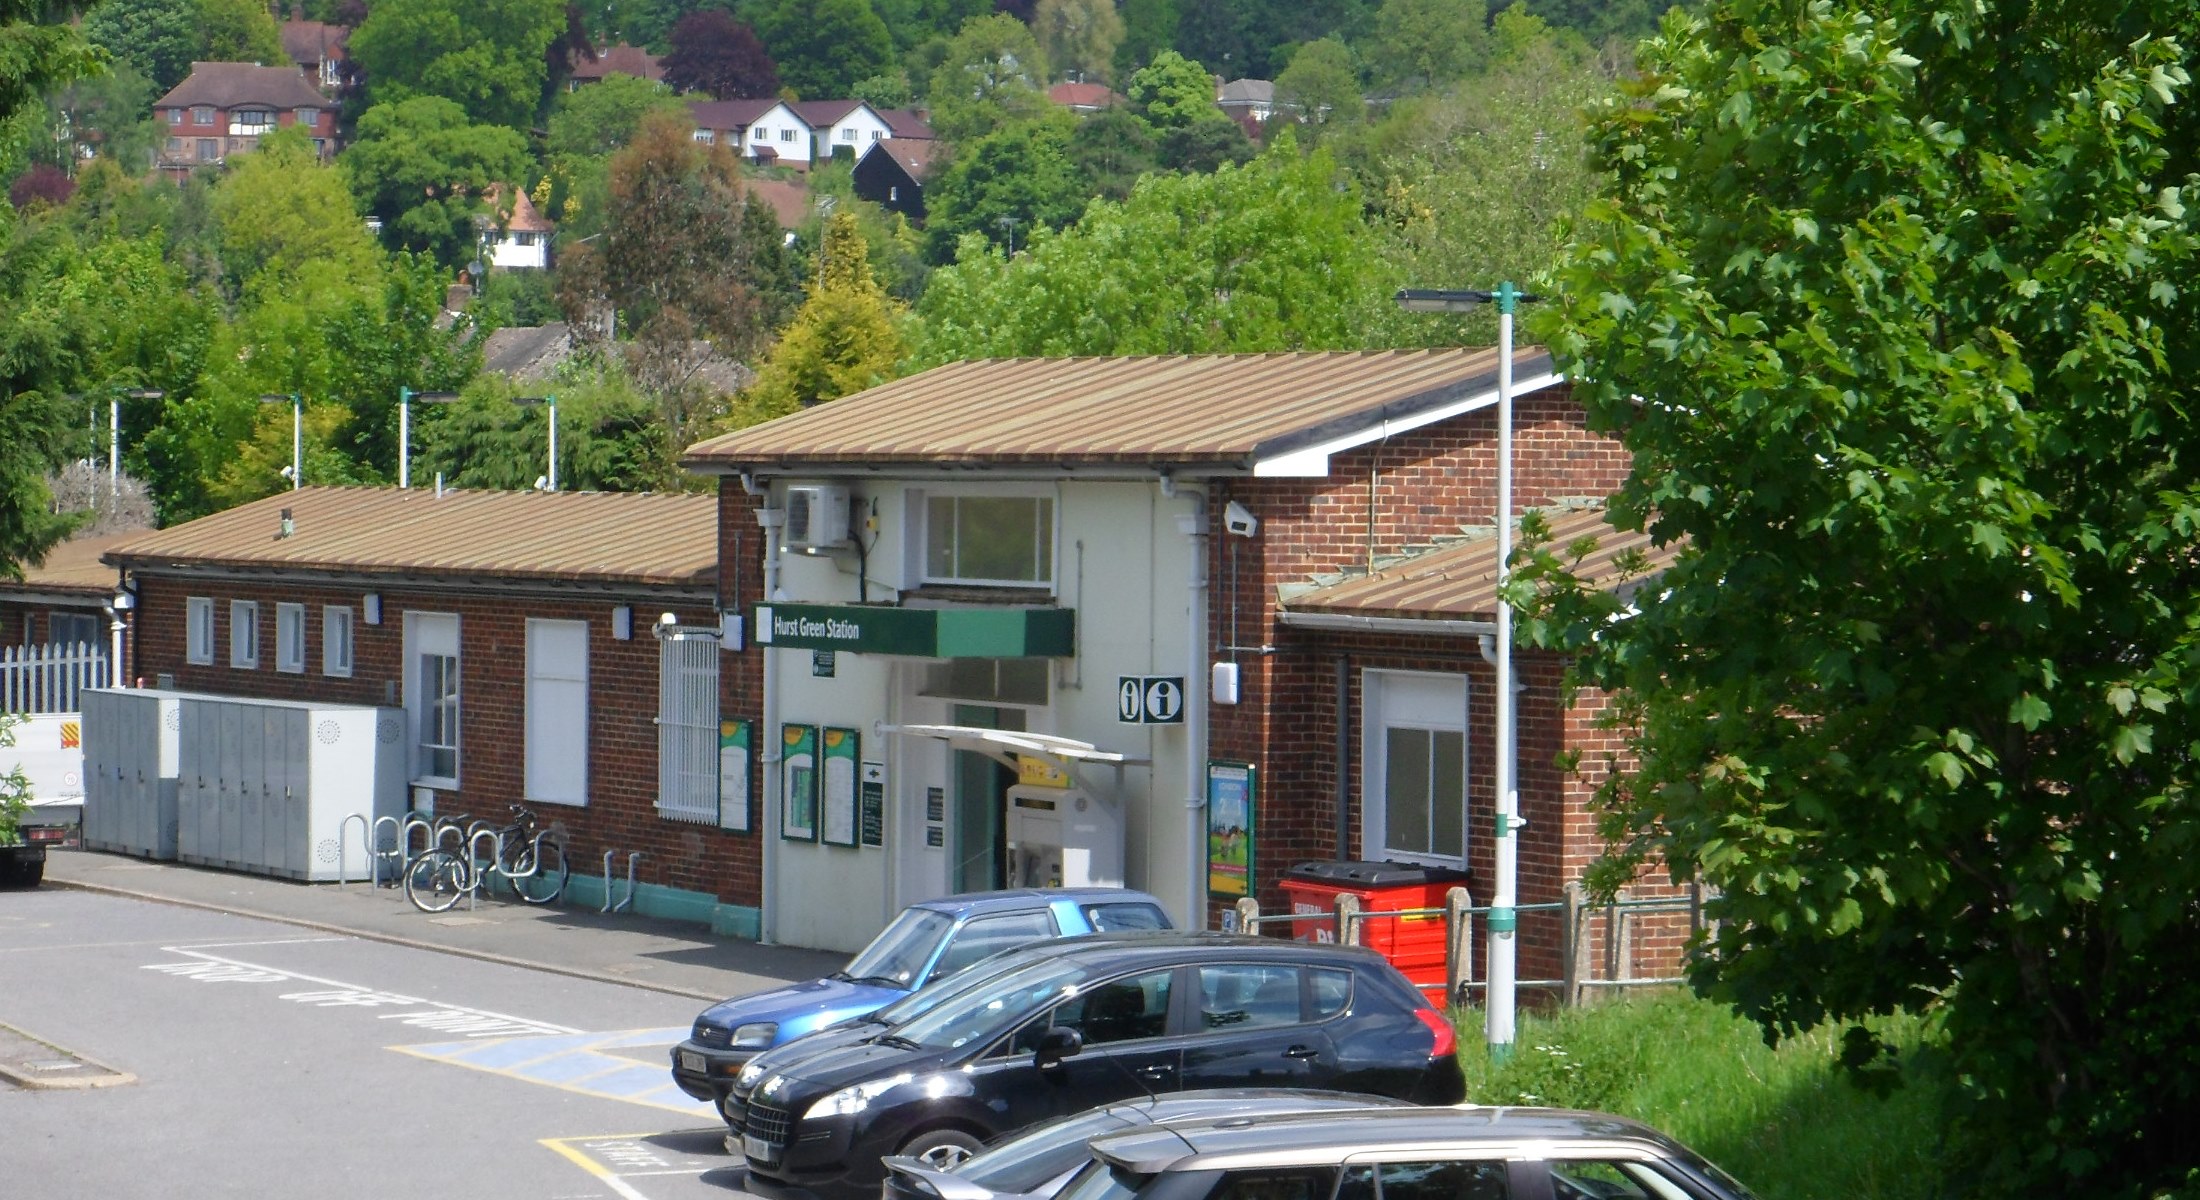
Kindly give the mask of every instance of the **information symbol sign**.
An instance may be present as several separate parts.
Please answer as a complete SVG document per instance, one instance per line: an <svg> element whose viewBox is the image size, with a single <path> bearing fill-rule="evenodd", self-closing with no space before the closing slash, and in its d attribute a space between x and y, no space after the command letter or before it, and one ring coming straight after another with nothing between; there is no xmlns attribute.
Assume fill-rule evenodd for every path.
<svg viewBox="0 0 2200 1200"><path fill-rule="evenodd" d="M1122 676L1118 683L1118 721L1124 723L1163 724L1182 724L1185 695L1183 676Z"/></svg>

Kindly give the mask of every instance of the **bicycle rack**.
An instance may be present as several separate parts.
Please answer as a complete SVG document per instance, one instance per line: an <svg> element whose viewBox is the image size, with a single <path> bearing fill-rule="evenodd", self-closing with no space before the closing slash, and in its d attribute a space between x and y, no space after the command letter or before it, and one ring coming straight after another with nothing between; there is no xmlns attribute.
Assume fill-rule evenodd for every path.
<svg viewBox="0 0 2200 1200"><path fill-rule="evenodd" d="M468 910L473 911L480 893L484 890L487 882L485 877L495 865L503 861L503 834L499 830L483 828L476 831L467 839L466 846L469 873L467 890ZM490 855L485 866L478 849L485 839L489 843Z"/></svg>
<svg viewBox="0 0 2200 1200"><path fill-rule="evenodd" d="M643 851L627 851L627 872L625 897L614 902L612 863L617 851L608 848L603 855L603 871L605 883L605 899L601 912L606 914L623 911L631 911L636 889L636 865L643 856Z"/></svg>
<svg viewBox="0 0 2200 1200"><path fill-rule="evenodd" d="M361 831L362 845L367 860L367 870L371 876L377 869L373 846L373 834L366 815L361 813L351 813L344 816L339 827L337 871L339 890L348 890L348 834L353 822L358 822Z"/></svg>

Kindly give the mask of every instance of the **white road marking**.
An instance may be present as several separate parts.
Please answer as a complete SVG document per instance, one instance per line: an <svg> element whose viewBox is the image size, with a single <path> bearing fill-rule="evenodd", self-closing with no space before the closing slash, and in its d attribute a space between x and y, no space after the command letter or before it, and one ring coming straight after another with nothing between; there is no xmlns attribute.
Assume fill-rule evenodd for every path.
<svg viewBox="0 0 2200 1200"><path fill-rule="evenodd" d="M141 968L201 982L276 983L297 982L322 985L320 989L280 993L278 999L320 1007L401 1008L415 1011L377 1012L375 1018L467 1037L576 1034L582 1030L492 1011L369 988L333 979L278 969L183 946L169 945L162 949L197 961L148 964Z"/></svg>

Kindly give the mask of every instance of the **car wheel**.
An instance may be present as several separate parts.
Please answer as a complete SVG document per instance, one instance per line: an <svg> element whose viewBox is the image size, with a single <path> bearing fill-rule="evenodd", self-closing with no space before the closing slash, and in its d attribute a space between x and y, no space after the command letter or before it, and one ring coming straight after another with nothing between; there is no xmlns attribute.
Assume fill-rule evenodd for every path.
<svg viewBox="0 0 2200 1200"><path fill-rule="evenodd" d="M982 1145L980 1140L964 1132L954 1129L936 1129L917 1134L900 1147L899 1154L921 1161L926 1167L936 1170L952 1171L972 1156Z"/></svg>

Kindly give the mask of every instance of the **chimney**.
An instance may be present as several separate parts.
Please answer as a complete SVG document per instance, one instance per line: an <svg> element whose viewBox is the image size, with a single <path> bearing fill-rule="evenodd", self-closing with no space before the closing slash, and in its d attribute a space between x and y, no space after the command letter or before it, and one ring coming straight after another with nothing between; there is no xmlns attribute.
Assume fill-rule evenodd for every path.
<svg viewBox="0 0 2200 1200"><path fill-rule="evenodd" d="M444 305L446 312L459 313L474 295L474 287L465 283L448 284Z"/></svg>

